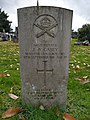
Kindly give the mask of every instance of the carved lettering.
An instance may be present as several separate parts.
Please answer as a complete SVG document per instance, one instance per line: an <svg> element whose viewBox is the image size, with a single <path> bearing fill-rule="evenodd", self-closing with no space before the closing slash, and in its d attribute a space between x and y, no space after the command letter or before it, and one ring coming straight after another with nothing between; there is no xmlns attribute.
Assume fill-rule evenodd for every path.
<svg viewBox="0 0 90 120"><path fill-rule="evenodd" d="M38 100L43 99L55 99L55 98L59 92L55 90L49 89L38 89L35 91L30 92L31 96L35 99L40 99Z"/></svg>

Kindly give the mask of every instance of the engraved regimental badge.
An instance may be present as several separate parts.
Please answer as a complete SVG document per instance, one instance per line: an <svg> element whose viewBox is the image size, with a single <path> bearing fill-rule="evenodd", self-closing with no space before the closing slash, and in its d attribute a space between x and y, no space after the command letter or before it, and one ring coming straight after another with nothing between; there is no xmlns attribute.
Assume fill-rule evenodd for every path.
<svg viewBox="0 0 90 120"><path fill-rule="evenodd" d="M57 30L57 22L54 17L53 17L50 15L45 14L43 15L39 15L41 16L37 17L33 25L34 25L34 29L35 37L38 38L42 37L43 36L48 36L54 38L55 38Z"/></svg>

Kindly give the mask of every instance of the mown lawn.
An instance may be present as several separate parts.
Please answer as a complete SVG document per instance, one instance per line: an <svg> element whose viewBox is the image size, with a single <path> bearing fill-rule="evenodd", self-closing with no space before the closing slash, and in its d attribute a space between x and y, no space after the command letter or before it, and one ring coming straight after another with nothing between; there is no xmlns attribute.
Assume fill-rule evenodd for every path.
<svg viewBox="0 0 90 120"><path fill-rule="evenodd" d="M88 46L74 45L75 40L72 40L71 42L70 61L68 87L67 103L67 107L66 112L73 116L78 120L90 120L90 82L87 81L90 81L90 46ZM10 41L6 42L0 42L0 76L1 74L0 81L0 119L2 120L1 116L4 111L11 107L25 107L22 105L21 94L20 70L19 57L19 48L18 43L14 43ZM51 108L48 110L41 111L40 108L36 108L32 106L30 106L26 108L27 110L22 113L16 115L7 119L8 120L20 120L20 116L23 116L29 120L60 120L60 117L56 116L56 110L55 108ZM12 93L20 97L16 100L11 99L8 95L8 93ZM3 74L7 74L7 77L3 76ZM21 117L21 120L25 120L23 119L25 118Z"/></svg>

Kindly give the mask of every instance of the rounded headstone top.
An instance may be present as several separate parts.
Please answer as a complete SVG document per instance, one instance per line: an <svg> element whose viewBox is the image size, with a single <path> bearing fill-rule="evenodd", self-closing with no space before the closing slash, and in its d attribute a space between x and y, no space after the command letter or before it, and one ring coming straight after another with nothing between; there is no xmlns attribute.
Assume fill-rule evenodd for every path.
<svg viewBox="0 0 90 120"><path fill-rule="evenodd" d="M23 9L31 9L29 8L33 9L34 7L34 9L38 7L39 8L50 8L48 9L52 8L56 9L54 8L59 9L61 9L73 12L73 10L65 8L54 6L32 6L28 7L19 8L16 10Z"/></svg>

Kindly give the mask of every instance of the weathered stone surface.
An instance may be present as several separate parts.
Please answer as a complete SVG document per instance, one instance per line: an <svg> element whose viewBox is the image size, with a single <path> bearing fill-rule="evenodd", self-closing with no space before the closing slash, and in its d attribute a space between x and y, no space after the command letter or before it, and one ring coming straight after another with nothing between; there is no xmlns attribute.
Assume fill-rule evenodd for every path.
<svg viewBox="0 0 90 120"><path fill-rule="evenodd" d="M66 99L68 78L68 74L69 56L69 51L71 35L72 14L72 11L70 10L65 9L57 7L50 7L44 6L42 7L31 7L18 9L18 16L19 32L20 52L21 75L22 83L22 93L24 102L27 104L31 103L35 105L41 104L50 106L51 105L56 105L56 103L59 103L64 109L66 104Z"/></svg>

